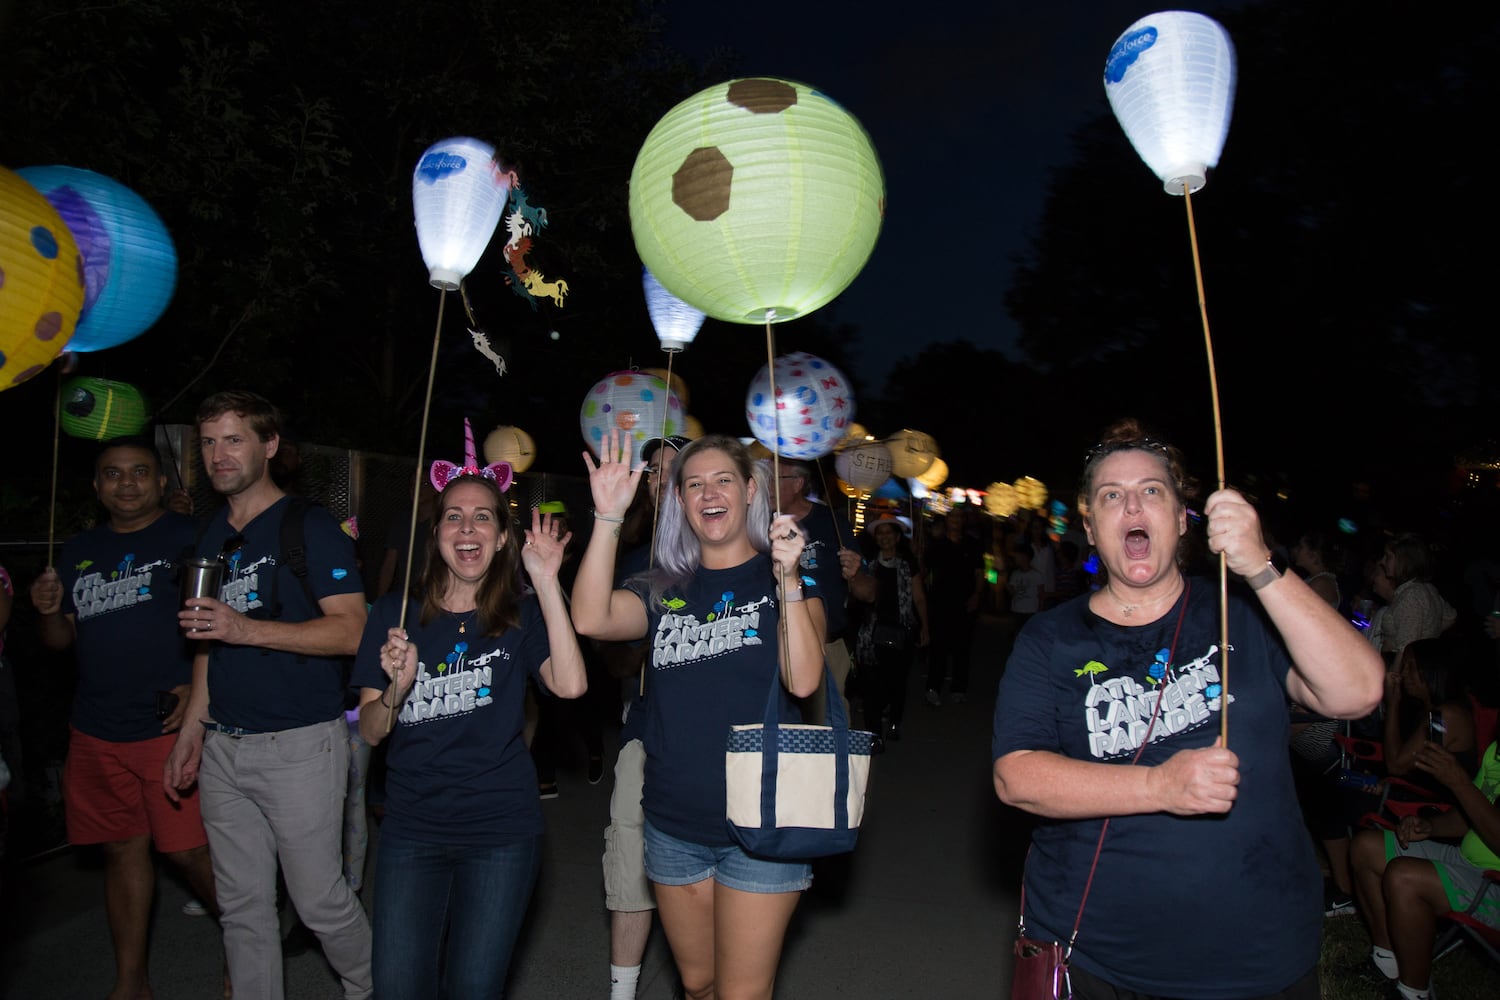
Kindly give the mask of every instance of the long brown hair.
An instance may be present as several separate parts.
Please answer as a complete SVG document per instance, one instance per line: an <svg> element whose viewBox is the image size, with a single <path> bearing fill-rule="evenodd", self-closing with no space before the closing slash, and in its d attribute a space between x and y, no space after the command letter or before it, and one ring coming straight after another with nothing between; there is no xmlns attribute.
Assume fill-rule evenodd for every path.
<svg viewBox="0 0 1500 1000"><path fill-rule="evenodd" d="M509 505L493 480L480 476L460 476L450 481L438 497L434 513L433 544L429 545L420 583L422 598L420 621L424 626L445 612L441 604L451 581L451 572L436 543L449 491L459 484L477 484L490 493L498 529L504 540L478 587L476 595L477 625L480 633L489 636L497 635L519 624L520 576L520 545Z"/></svg>

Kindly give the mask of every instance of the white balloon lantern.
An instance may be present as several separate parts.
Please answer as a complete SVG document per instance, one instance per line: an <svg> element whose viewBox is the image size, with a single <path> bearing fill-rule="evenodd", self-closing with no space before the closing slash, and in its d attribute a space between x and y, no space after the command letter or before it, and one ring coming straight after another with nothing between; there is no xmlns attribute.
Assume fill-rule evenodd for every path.
<svg viewBox="0 0 1500 1000"><path fill-rule="evenodd" d="M946 463L938 457L924 473L917 477L917 482L931 490L935 490L948 480L949 469Z"/></svg>
<svg viewBox="0 0 1500 1000"><path fill-rule="evenodd" d="M534 440L529 433L518 427L503 424L490 432L483 442L482 451L487 463L505 462L510 465L514 474L524 473L534 462L537 453Z"/></svg>
<svg viewBox="0 0 1500 1000"><path fill-rule="evenodd" d="M891 452L894 474L905 479L916 478L926 471L939 456L939 449L934 439L924 432L908 429L904 429L891 436L886 442Z"/></svg>
<svg viewBox="0 0 1500 1000"><path fill-rule="evenodd" d="M643 267L643 286L648 311L662 350L671 353L680 352L693 341L705 320L705 314L677 297L665 288L647 268Z"/></svg>
<svg viewBox="0 0 1500 1000"><path fill-rule="evenodd" d="M746 417L753 435L765 446L785 458L808 461L829 454L845 437L847 428L853 417L855 403L852 389L844 375L827 361L805 352L795 352L774 358L775 398L771 391L772 366L763 366L752 381L746 399Z"/></svg>
<svg viewBox="0 0 1500 1000"><path fill-rule="evenodd" d="M1113 44L1105 67L1104 84L1111 107L1137 153L1157 175L1170 195L1198 192L1206 182L1208 168L1216 166L1229 128L1236 76L1234 47L1222 25L1202 14L1179 10L1150 14L1131 25Z"/></svg>
<svg viewBox="0 0 1500 1000"><path fill-rule="evenodd" d="M893 466L890 450L881 442L871 442L842 449L835 458L835 469L839 478L859 494L868 495L881 487L892 474Z"/></svg>
<svg viewBox="0 0 1500 1000"><path fill-rule="evenodd" d="M500 171L493 146L469 137L448 138L429 147L419 160L413 175L413 202L418 240L433 287L454 291L475 266L493 236L510 194L510 173Z"/></svg>

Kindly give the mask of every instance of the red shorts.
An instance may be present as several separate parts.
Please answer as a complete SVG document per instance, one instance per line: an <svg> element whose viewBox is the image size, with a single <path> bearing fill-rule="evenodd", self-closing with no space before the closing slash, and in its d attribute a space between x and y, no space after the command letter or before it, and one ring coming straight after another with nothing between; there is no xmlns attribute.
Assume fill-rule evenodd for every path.
<svg viewBox="0 0 1500 1000"><path fill-rule="evenodd" d="M63 776L63 797L69 843L79 845L119 841L150 834L158 851L175 853L207 844L195 788L181 794L181 802L175 804L167 798L162 781L165 762L176 741L176 734L136 742L114 742L97 739L70 728L70 743Z"/></svg>

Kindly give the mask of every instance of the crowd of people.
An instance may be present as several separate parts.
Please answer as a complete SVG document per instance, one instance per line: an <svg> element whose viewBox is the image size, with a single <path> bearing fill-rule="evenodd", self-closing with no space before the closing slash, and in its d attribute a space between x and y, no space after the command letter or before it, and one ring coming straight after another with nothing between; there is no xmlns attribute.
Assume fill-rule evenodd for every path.
<svg viewBox="0 0 1500 1000"><path fill-rule="evenodd" d="M1373 945L1361 973L1407 1000L1429 1000L1433 936L1443 914L1466 910L1500 866L1494 648L1472 656L1422 538L1395 534L1362 565L1317 531L1283 545L1242 494L1223 488L1203 501L1201 531L1190 526L1198 491L1178 450L1131 420L1112 425L1085 458L1073 522L874 510L856 533L814 462L756 460L735 437L656 438L638 453L616 432L583 460L594 510L579 532L560 503L517 511L505 463L434 463L407 581L399 575L407 545L383 566L371 606L350 536L327 510L285 492L270 473L283 435L280 410L253 392L210 395L198 408L195 440L220 508L194 521L148 439L105 442L91 472L105 521L73 538L28 588L43 645L73 650L79 671L63 785L69 843L100 846L116 971L112 1000L150 996L147 951L157 854L167 858L222 930L226 996L281 997L284 909L316 939L348 998L501 997L543 858L543 800L557 793L551 758L559 730L585 718L589 782L604 779L603 716L621 719L602 862L611 1000L636 997L647 941L658 918L687 998L770 998L791 919L813 876L809 862L748 854L727 829L724 739L732 724L761 721L771 687L783 721L826 722L834 698L872 735L871 753L898 753L914 681L929 712L968 698L976 620L987 613L1002 625L991 755L997 797L1038 817L1023 876L1022 921L1028 936L1070 943L1069 981L1074 997L1318 997L1322 921L1358 912ZM371 749L383 766L372 896L362 901L364 785ZM1195 936L1189 949L1142 914L1165 914L1191 928L1229 909L1247 933ZM181 593L181 566L194 559L217 566L222 579L206 594ZM11 681L3 643L12 586L0 568L0 685ZM19 753L0 714L0 791ZM1500 639L1500 603L1479 608L1488 640ZM1218 559L1232 580L1225 605L1206 566ZM610 707L603 715L559 710L589 696ZM1500 891L1477 918L1500 930ZM1217 871L1216 888L1172 873Z"/></svg>

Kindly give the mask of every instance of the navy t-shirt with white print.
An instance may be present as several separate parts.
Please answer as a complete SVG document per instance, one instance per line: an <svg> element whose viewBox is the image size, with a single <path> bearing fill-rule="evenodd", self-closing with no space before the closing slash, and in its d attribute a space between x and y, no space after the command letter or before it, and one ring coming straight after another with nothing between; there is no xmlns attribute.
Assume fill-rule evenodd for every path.
<svg viewBox="0 0 1500 1000"><path fill-rule="evenodd" d="M178 560L193 544L195 531L191 518L168 510L149 525L137 531L120 533L103 524L80 534L63 544L58 570L64 595L62 610L75 616L79 678L71 716L72 727L91 737L114 742L134 742L162 736L161 724L156 715L156 693L191 682L191 649L178 624L179 599Z"/></svg>
<svg viewBox="0 0 1500 1000"><path fill-rule="evenodd" d="M276 732L326 722L344 714L342 658L307 656L259 647L210 642L208 680L211 718L219 724L259 732ZM279 621L296 624L321 616L321 608L311 601L281 552L281 523L291 497L282 497L244 526L242 544L228 552L220 599L238 612L257 618L270 617L279 603ZM364 594L353 543L327 511L315 506L305 509L304 538L309 585L316 599L345 594ZM225 542L237 533L229 524L227 506L212 517L196 549L200 555L212 558L225 551Z"/></svg>
<svg viewBox="0 0 1500 1000"><path fill-rule="evenodd" d="M779 719L799 723L801 716L779 678L778 633L779 623L774 570L770 557L762 554L735 568L701 569L683 588L668 590L653 606L647 576L632 577L625 585L646 604L650 650L647 661L645 746L647 753L643 799L645 815L653 826L673 837L704 845L732 845L726 818L725 747L732 725L763 722L771 684L777 685ZM803 577L806 598L821 598L814 583Z"/></svg>
<svg viewBox="0 0 1500 1000"><path fill-rule="evenodd" d="M526 678L532 675L544 690L539 670L551 654L545 624L537 598L528 595L519 602L519 625L496 636L481 635L471 615L441 614L425 625L420 624L420 602L409 602L405 629L418 651L418 676L387 742L386 813L382 829L419 842L481 847L542 833L542 819L536 773L523 737ZM389 629L399 624L400 595L390 594L378 600L372 609L355 663L352 682L355 687L385 690L388 680L379 659ZM365 709L383 721L387 711L378 705Z"/></svg>

